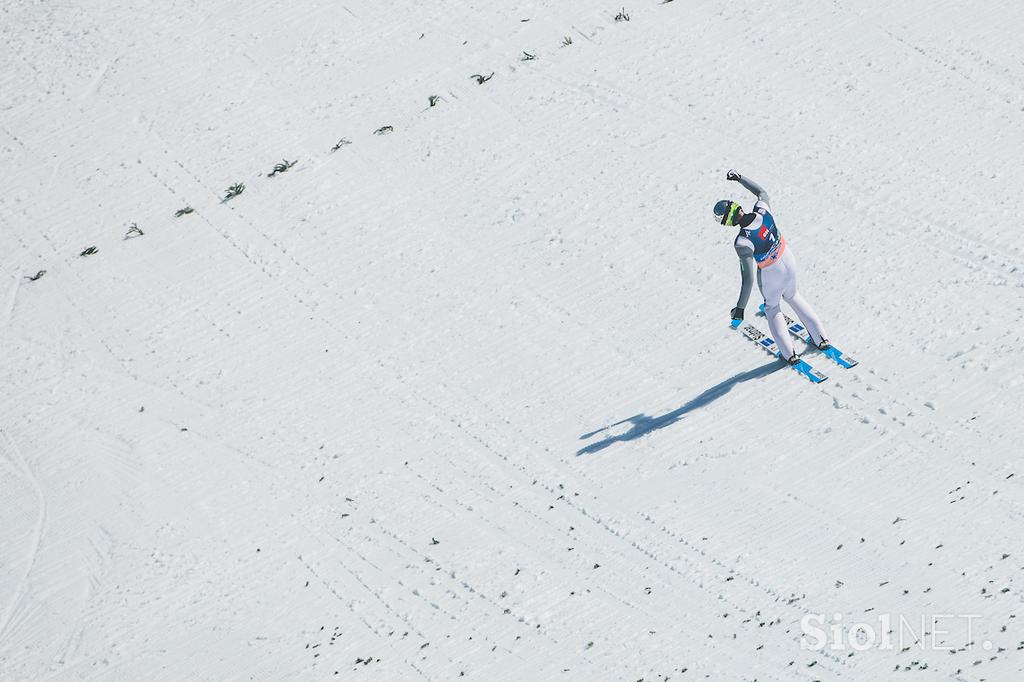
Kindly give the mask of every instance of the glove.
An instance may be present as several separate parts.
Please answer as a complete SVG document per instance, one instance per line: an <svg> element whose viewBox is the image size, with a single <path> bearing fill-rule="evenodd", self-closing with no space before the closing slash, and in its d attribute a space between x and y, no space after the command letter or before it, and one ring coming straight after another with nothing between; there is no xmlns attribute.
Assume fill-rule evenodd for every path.
<svg viewBox="0 0 1024 682"><path fill-rule="evenodd" d="M740 320L740 321L744 319L744 309L742 308L736 307L731 310L731 319L734 320Z"/></svg>
<svg viewBox="0 0 1024 682"><path fill-rule="evenodd" d="M728 170L726 176L727 180L734 181L738 181L740 178L740 174L733 170Z"/></svg>

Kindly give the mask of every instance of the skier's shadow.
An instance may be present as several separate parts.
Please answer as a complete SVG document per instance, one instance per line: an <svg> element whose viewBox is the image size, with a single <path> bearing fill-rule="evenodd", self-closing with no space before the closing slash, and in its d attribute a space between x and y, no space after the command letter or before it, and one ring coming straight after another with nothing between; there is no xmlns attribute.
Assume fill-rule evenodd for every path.
<svg viewBox="0 0 1024 682"><path fill-rule="evenodd" d="M675 423L688 413L705 406L726 394L737 384L766 376L785 367L782 362L774 361L760 367L738 374L711 387L678 408L662 415L654 417L640 414L580 436L580 440L586 440L617 426L627 423L632 423L632 427L627 431L618 435L610 436L586 446L577 451L576 455L580 456L597 452L604 449L617 442L634 440L654 431Z"/></svg>

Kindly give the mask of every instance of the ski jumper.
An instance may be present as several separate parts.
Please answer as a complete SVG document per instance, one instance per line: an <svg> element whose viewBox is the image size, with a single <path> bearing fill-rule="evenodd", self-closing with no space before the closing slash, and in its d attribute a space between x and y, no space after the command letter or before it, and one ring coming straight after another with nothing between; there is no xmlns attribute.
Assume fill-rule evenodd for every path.
<svg viewBox="0 0 1024 682"><path fill-rule="evenodd" d="M770 211L768 194L755 182L741 176L738 182L758 197L752 213L742 215L740 229L733 245L739 258L742 277L741 291L737 304L737 308L745 308L751 293L755 271L759 287L765 302L765 311L773 337L784 359L790 358L794 352L780 304L783 298L793 309L815 343L827 338L821 322L812 308L797 291L796 274L796 259L777 227Z"/></svg>

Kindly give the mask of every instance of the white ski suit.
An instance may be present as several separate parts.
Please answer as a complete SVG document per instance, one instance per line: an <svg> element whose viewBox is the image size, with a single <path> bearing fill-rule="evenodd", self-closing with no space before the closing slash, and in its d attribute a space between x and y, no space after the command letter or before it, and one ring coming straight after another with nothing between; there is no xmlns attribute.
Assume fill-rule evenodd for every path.
<svg viewBox="0 0 1024 682"><path fill-rule="evenodd" d="M797 290L797 263L792 251L778 230L770 210L768 194L757 183L739 175L737 181L758 197L753 212L743 215L739 222L740 230L733 244L740 261L742 283L737 308L744 309L748 301L756 270L758 283L765 302L765 310L772 335L784 359L790 358L794 351L780 303L783 299L791 306L816 344L827 338L823 326L813 309Z"/></svg>

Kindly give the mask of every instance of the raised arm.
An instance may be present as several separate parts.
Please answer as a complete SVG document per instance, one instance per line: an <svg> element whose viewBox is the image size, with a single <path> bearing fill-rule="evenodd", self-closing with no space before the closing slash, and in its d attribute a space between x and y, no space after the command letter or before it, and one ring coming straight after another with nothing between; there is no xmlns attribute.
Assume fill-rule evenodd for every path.
<svg viewBox="0 0 1024 682"><path fill-rule="evenodd" d="M752 180L743 176L732 170L727 172L727 179L738 182L746 189L755 195L759 201L763 201L765 204L769 204L770 200L768 194L759 184Z"/></svg>

